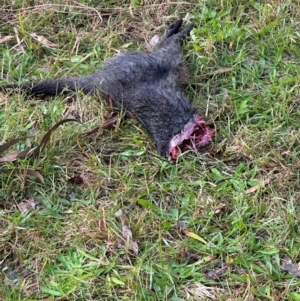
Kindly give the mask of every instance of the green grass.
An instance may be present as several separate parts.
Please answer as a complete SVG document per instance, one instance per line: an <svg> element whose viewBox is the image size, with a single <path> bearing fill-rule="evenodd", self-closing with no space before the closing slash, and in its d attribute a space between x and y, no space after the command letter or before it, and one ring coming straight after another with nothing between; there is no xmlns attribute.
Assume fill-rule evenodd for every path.
<svg viewBox="0 0 300 301"><path fill-rule="evenodd" d="M299 3L291 0L249 1L217 0L195 3L158 1L65 1L64 5L57 6L47 1L25 1L5 1L0 12L0 37L13 36L10 40L0 44L0 84L57 77L85 75L101 67L106 59L121 51L144 50L146 42L177 18L187 14L196 25L191 37L183 46L189 75L185 92L208 122L216 128L216 137L208 149L186 154L173 164L158 156L153 143L144 130L135 120L120 117L114 130L85 138L82 133L102 124L109 113L104 100L77 94L71 99L61 96L45 100L29 98L23 95L0 95L0 143L22 136L34 136L12 146L10 150L20 150L38 145L47 131L63 118L76 118L83 123L66 123L53 132L47 145L38 156L0 165L0 300L214 300L300 300L300 282L296 275L281 270L281 259L287 255L295 264L300 260L299 215L300 188L299 105L300 66ZM32 32L55 44L50 48L31 37ZM44 182L26 173L29 168L42 174ZM132 231L132 239L123 235L124 224ZM138 255L132 249L132 241L138 244ZM122 219L115 216L120 208L123 212ZM25 213L24 206L30 207Z"/></svg>

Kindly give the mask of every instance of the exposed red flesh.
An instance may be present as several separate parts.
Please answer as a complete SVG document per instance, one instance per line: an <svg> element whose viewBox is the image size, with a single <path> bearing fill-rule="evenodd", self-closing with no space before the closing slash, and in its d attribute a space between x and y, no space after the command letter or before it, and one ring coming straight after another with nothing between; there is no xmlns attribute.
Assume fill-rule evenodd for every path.
<svg viewBox="0 0 300 301"><path fill-rule="evenodd" d="M205 122L199 115L195 115L192 121L185 125L185 126L181 133L180 133L173 138L170 143L169 148L168 156L168 160L171 161L177 158L179 154L190 149L197 149L205 146L211 142L215 131L209 128Z"/></svg>

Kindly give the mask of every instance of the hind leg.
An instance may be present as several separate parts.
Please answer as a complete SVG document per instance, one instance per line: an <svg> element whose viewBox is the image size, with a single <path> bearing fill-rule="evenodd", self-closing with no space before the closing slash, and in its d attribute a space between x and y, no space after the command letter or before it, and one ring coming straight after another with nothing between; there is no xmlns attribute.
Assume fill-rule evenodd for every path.
<svg viewBox="0 0 300 301"><path fill-rule="evenodd" d="M170 25L166 30L163 36L162 36L160 44L162 44L167 40L174 36L177 37L174 39L179 40L180 40L190 35L191 30L193 29L194 25L193 23L188 24L180 33L179 30L182 25L183 21L181 18Z"/></svg>
<svg viewBox="0 0 300 301"><path fill-rule="evenodd" d="M157 59L159 57L161 67L163 67L167 70L173 70L173 75L181 73L182 63L182 53L180 47L180 41L184 38L189 35L194 25L195 24L189 23L180 33L179 30L184 20L181 19L176 21L168 27L163 36L161 40L158 44L155 50L151 55Z"/></svg>
<svg viewBox="0 0 300 301"><path fill-rule="evenodd" d="M169 26L166 30L164 34L165 39L170 38L172 35L177 34L183 22L183 21L184 20L180 19L176 21Z"/></svg>
<svg viewBox="0 0 300 301"><path fill-rule="evenodd" d="M194 25L195 24L191 23L187 25L180 33L176 34L177 38L180 40L190 35L191 30L193 29Z"/></svg>

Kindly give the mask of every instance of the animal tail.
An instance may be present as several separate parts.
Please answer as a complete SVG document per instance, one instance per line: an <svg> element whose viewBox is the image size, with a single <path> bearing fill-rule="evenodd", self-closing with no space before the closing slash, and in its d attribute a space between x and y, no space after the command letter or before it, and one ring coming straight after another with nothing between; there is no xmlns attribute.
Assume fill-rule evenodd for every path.
<svg viewBox="0 0 300 301"><path fill-rule="evenodd" d="M18 84L8 84L0 87L0 90L7 93L9 89L16 90L20 90L20 91L30 95L47 95L51 96L56 95L63 93L74 92L82 89L85 93L91 92L89 86L86 86L86 77L80 77L78 78L57 79L35 82L29 82Z"/></svg>

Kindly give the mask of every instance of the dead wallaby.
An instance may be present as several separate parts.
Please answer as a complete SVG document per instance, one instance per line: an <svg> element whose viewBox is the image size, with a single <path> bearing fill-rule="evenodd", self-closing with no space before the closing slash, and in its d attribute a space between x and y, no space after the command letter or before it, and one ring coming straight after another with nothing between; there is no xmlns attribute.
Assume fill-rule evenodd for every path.
<svg viewBox="0 0 300 301"><path fill-rule="evenodd" d="M204 121L197 113L195 108L184 95L181 89L180 79L183 73L183 58L180 48L180 41L190 34L194 24L189 24L186 28L179 32L183 20L178 20L167 28L160 41L151 53L137 52L119 54L109 59L102 68L93 73L83 77L49 80L38 82L18 84L10 84L2 87L2 90L17 88L31 95L55 95L67 92L81 90L87 93L98 94L100 93L112 101L114 107L130 112L134 116L142 123L155 141L159 154L167 157L170 161L177 158L181 151L198 148L206 145L211 141L214 131L209 128Z"/></svg>

